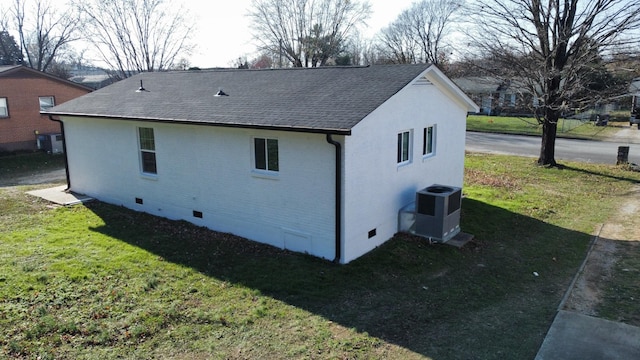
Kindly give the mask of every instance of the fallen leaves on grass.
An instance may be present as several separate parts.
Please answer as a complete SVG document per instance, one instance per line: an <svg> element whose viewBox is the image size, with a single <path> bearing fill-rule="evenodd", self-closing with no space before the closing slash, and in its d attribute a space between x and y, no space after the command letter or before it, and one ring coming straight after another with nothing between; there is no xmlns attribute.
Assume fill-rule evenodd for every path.
<svg viewBox="0 0 640 360"><path fill-rule="evenodd" d="M465 169L465 182L466 186L473 185L489 186L496 188L505 188L513 191L520 190L520 186L516 180L510 177L503 174L497 176L494 174L487 173L481 170L469 168Z"/></svg>

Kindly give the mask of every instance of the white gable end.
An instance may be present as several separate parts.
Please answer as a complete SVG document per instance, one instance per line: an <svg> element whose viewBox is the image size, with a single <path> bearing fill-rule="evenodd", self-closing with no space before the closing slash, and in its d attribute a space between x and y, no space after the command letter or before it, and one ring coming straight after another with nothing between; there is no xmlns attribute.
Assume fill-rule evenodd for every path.
<svg viewBox="0 0 640 360"><path fill-rule="evenodd" d="M424 76L417 79L388 100L355 127L350 137L346 137L345 153L344 238L344 262L349 262L383 243L398 231L398 214L400 209L415 200L415 192L436 183L462 187L464 167L464 154L467 105L457 97L439 87ZM398 134L409 132L410 159L406 162L398 163ZM433 153L424 155L423 150L425 131L432 127L434 146Z"/></svg>

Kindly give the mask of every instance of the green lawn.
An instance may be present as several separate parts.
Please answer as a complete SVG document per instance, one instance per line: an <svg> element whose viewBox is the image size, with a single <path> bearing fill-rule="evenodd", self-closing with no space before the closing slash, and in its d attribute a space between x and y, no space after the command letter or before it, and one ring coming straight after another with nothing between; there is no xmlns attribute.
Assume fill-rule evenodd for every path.
<svg viewBox="0 0 640 360"><path fill-rule="evenodd" d="M113 359L122 358L243 359L247 358L482 359L530 359L535 356L565 291L583 259L596 224L604 222L617 204L617 198L640 180L640 174L611 166L569 163L564 169L538 167L528 158L468 154L461 228L477 237L475 241L461 250L445 245L431 245L419 238L401 234L371 253L344 266L250 242L232 235L213 232L184 222L163 219L98 202L58 209L23 193L35 187L0 188L0 357L35 359Z"/></svg>
<svg viewBox="0 0 640 360"><path fill-rule="evenodd" d="M538 124L536 118L518 117L484 116L483 115L469 115L467 118L467 130L483 132L491 132L512 134L535 135L541 135L542 131L542 126ZM559 119L557 137L563 137L602 140L613 135L619 130L618 125L621 123L610 122L608 126L595 126L595 122L583 122L573 119Z"/></svg>

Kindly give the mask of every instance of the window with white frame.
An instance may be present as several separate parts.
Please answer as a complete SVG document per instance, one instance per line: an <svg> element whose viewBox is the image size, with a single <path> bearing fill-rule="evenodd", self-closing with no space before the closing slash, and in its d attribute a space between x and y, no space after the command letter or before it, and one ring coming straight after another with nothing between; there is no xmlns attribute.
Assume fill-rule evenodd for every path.
<svg viewBox="0 0 640 360"><path fill-rule="evenodd" d="M9 117L8 106L7 98L3 97L0 97L0 118Z"/></svg>
<svg viewBox="0 0 640 360"><path fill-rule="evenodd" d="M435 154L435 126L429 126L423 129L423 150L422 152L424 156L429 156Z"/></svg>
<svg viewBox="0 0 640 360"><path fill-rule="evenodd" d="M154 128L138 128L140 152L140 157L142 172L149 174L157 174L156 157L155 145Z"/></svg>
<svg viewBox="0 0 640 360"><path fill-rule="evenodd" d="M254 140L254 166L256 170L279 172L279 164L278 143L278 139L262 138L256 137Z"/></svg>
<svg viewBox="0 0 640 360"><path fill-rule="evenodd" d="M53 96L41 96L40 98L39 96L39 101L40 111L45 111L54 106L55 106L55 101Z"/></svg>
<svg viewBox="0 0 640 360"><path fill-rule="evenodd" d="M409 130L398 133L397 140L397 164L405 164L411 162L411 132L412 131Z"/></svg>

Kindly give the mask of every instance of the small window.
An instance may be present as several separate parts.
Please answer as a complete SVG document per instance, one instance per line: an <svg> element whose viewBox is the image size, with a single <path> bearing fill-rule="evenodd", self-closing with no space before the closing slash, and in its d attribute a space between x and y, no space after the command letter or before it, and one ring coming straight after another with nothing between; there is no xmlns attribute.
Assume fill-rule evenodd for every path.
<svg viewBox="0 0 640 360"><path fill-rule="evenodd" d="M255 169L260 170L279 172L278 139L257 138L254 138L254 147Z"/></svg>
<svg viewBox="0 0 640 360"><path fill-rule="evenodd" d="M55 106L54 96L41 96L43 97L39 97L39 101L40 111L45 111L54 106Z"/></svg>
<svg viewBox="0 0 640 360"><path fill-rule="evenodd" d="M156 160L155 143L154 133L153 128L139 128L138 131L139 135L140 155L141 165L143 173L153 174L157 174Z"/></svg>
<svg viewBox="0 0 640 360"><path fill-rule="evenodd" d="M1 97L0 98L0 118L8 117L9 115L8 109L7 98Z"/></svg>
<svg viewBox="0 0 640 360"><path fill-rule="evenodd" d="M406 131L398 133L397 154L397 163L402 164L409 163L411 159L410 160L411 150L411 131Z"/></svg>
<svg viewBox="0 0 640 360"><path fill-rule="evenodd" d="M423 155L425 156L432 155L434 154L435 146L435 128L434 126L431 126L424 128L423 137Z"/></svg>

